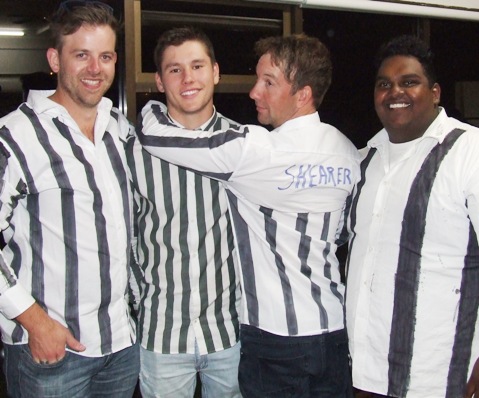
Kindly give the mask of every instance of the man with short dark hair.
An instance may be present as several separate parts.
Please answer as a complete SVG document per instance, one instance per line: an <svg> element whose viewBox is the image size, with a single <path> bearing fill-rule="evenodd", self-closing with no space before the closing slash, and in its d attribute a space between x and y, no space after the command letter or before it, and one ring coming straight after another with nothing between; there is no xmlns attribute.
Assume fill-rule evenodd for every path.
<svg viewBox="0 0 479 398"><path fill-rule="evenodd" d="M5 351L4 366L9 397L132 397L139 371L139 354L135 339L135 328L129 309L128 285L132 205L124 146L131 127L124 116L103 96L113 81L117 56L115 50L117 21L110 6L98 1L64 1L53 17L51 27L55 45L46 52L51 69L58 75L57 89L52 92L31 91L26 103L0 120L0 173L2 190L0 196L0 224L7 244L0 255L0 324Z"/></svg>
<svg viewBox="0 0 479 398"><path fill-rule="evenodd" d="M138 311L138 327L141 361L140 386L143 397L182 398L193 398L198 374L201 381L203 395L209 397L236 398L240 396L237 376L240 356L239 331L239 315L240 289L233 235L225 190L220 183L189 170L153 157L144 150L137 139L131 139L127 151L133 182L136 207L137 252L138 264L133 265L133 286L137 286L135 305ZM213 103L214 88L219 81L219 66L210 40L199 28L181 27L168 30L161 35L155 48L156 82L159 91L165 93L169 121L177 126L212 131L238 126L239 125L217 112Z"/></svg>

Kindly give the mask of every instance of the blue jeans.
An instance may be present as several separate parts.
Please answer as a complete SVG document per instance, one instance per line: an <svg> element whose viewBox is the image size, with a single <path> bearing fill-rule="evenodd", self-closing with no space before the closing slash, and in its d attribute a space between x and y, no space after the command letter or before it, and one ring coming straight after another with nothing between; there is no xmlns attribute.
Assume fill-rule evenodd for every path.
<svg viewBox="0 0 479 398"><path fill-rule="evenodd" d="M248 325L242 325L240 335L242 345L239 372L239 382L242 395L246 398L266 398L270 397L279 398L291 397L298 398L352 398L352 392L347 335L345 329L321 335L293 337L278 336Z"/></svg>
<svg viewBox="0 0 479 398"><path fill-rule="evenodd" d="M6 376L8 395L13 398L54 398L88 398L92 397L131 398L137 382L139 371L139 355L138 344L115 353L101 357L86 357L67 351L65 357L59 362L52 364L39 364L34 362L27 344L19 345L5 345L4 372Z"/></svg>
<svg viewBox="0 0 479 398"><path fill-rule="evenodd" d="M193 398L196 386L197 374L199 374L202 386L202 398L241 398L238 385L238 368L240 353L240 344L238 343L231 348L206 355L192 354L160 354L140 348L141 367L140 376L140 387L143 398L159 397L164 398Z"/></svg>

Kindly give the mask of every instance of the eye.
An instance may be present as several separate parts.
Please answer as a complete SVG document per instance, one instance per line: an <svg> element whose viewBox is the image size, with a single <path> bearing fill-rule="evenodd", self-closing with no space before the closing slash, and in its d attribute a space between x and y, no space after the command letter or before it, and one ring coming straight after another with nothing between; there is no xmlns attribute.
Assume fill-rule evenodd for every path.
<svg viewBox="0 0 479 398"><path fill-rule="evenodd" d="M180 71L180 68L172 68L168 70L168 73L177 74L175 73L180 73L181 69Z"/></svg>
<svg viewBox="0 0 479 398"><path fill-rule="evenodd" d="M406 87L412 87L418 84L418 81L414 80L408 80L404 81L403 85Z"/></svg>
<svg viewBox="0 0 479 398"><path fill-rule="evenodd" d="M380 81L376 82L376 88L381 89L387 89L391 87L391 83L387 81Z"/></svg>
<svg viewBox="0 0 479 398"><path fill-rule="evenodd" d="M203 65L199 64L198 65L194 65L193 68L195 70L197 70L203 67Z"/></svg>
<svg viewBox="0 0 479 398"><path fill-rule="evenodd" d="M102 58L102 60L107 62L113 60L113 56L109 54L103 54L101 58Z"/></svg>
<svg viewBox="0 0 479 398"><path fill-rule="evenodd" d="M77 53L76 56L77 58L82 59L86 58L86 53L80 52L82 53Z"/></svg>

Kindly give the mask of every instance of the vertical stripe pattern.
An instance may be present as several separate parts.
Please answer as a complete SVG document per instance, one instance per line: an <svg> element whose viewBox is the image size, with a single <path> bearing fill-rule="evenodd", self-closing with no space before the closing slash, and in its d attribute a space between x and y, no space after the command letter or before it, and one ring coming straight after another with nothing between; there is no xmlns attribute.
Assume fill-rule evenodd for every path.
<svg viewBox="0 0 479 398"><path fill-rule="evenodd" d="M429 199L436 175L443 160L451 148L464 131L457 129L448 134L442 144L437 144L431 151L424 161L412 184L403 217L398 264L395 280L394 305L389 350L389 369L388 374L389 380L388 395L404 396L408 390L410 379L410 371L413 352L418 287L421 265L421 253L425 229L425 222Z"/></svg>
<svg viewBox="0 0 479 398"><path fill-rule="evenodd" d="M479 305L479 247L476 233L471 223L470 228L468 247L463 271L462 272L461 292L456 329L451 359L447 381L447 386L445 398L451 398L460 397L464 393L463 386L467 384L469 367L468 366L471 359L471 350L475 327L477 324Z"/></svg>
<svg viewBox="0 0 479 398"><path fill-rule="evenodd" d="M216 181L208 179L185 168L181 168L149 155L135 138L133 145L127 146L127 156L130 167L138 210L136 217L138 264L134 266L134 273L140 296L136 298L138 302L139 334L142 344L146 349L164 354L195 353L195 338L201 355L232 347L238 341L239 333L238 309L240 296L239 281L236 269L232 230L225 189ZM234 122L215 112L213 116L201 129L210 131L236 126ZM157 122L161 122L162 113L152 106ZM142 131L143 119L139 118L137 130Z"/></svg>
<svg viewBox="0 0 479 398"><path fill-rule="evenodd" d="M273 131L254 125L225 129L209 134L202 132L174 128L165 118L163 105L151 100L142 110L143 128L138 137L145 149L161 158L221 181L227 189L230 209L241 266L244 322L272 333L287 336L314 335L342 329L344 325L344 286L341 282L335 243L346 200L358 176L359 157L356 148L335 128L321 122L317 112L289 120Z"/></svg>
<svg viewBox="0 0 479 398"><path fill-rule="evenodd" d="M130 257L131 193L127 173L123 139L127 137L129 125L125 118L111 107L111 101L103 98L98 107L97 123L107 128L99 136L103 135L103 141L92 143L79 130L64 108L45 98L43 93L32 92L27 103L21 105L18 110L0 120L0 139L3 153L9 153L8 162L1 165L3 187L0 200L2 222L8 221L11 227L5 231L6 246L3 251L7 262L0 265L0 277L5 278L10 286L19 282L47 312L52 314L67 326L76 338L86 344L86 356L101 356L130 346L135 339L127 301L128 262ZM4 340L9 344L26 342L26 334L19 324L1 316L0 323ZM5 311L16 311L11 305Z"/></svg>

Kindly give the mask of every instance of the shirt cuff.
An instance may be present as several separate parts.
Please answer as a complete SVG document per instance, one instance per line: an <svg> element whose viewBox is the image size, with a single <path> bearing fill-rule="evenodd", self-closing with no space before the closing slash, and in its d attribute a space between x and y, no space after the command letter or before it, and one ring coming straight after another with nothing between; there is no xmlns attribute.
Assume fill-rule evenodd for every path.
<svg viewBox="0 0 479 398"><path fill-rule="evenodd" d="M21 285L17 283L16 285L10 288L0 295L0 311L9 319L15 318L21 314L34 304L35 300Z"/></svg>

